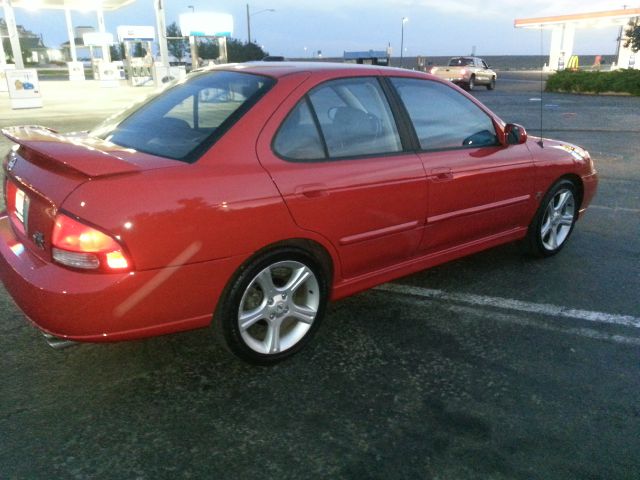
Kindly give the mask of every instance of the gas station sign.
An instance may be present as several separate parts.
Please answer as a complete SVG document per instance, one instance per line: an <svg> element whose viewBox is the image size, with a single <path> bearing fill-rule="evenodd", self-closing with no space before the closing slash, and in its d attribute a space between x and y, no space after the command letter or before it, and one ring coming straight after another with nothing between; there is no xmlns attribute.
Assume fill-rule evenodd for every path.
<svg viewBox="0 0 640 480"><path fill-rule="evenodd" d="M6 70L5 73L12 109L39 108L43 106L38 77L36 69L22 69L20 70Z"/></svg>
<svg viewBox="0 0 640 480"><path fill-rule="evenodd" d="M179 15L179 25L183 36L200 36L223 37L230 37L233 33L233 18L231 14L200 12L198 13L188 13Z"/></svg>
<svg viewBox="0 0 640 480"><path fill-rule="evenodd" d="M154 27L150 26L117 26L117 35L120 42L130 41L137 42L146 42L155 40L155 31Z"/></svg>

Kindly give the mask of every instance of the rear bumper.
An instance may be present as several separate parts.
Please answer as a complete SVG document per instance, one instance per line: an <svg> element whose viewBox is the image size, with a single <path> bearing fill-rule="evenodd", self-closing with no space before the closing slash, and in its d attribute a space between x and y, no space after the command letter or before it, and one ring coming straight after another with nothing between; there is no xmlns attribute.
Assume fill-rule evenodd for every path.
<svg viewBox="0 0 640 480"><path fill-rule="evenodd" d="M37 327L47 333L66 340L98 342L125 340L158 335L207 326L210 322L219 297L230 277L243 260L238 257L140 272L109 274L77 272L41 260L22 245L16 237L5 214L0 214L0 279L17 305Z"/></svg>
<svg viewBox="0 0 640 480"><path fill-rule="evenodd" d="M452 74L454 75L439 74L437 73L435 74L439 79L450 81L457 84L465 84L469 82L469 78L461 75Z"/></svg>

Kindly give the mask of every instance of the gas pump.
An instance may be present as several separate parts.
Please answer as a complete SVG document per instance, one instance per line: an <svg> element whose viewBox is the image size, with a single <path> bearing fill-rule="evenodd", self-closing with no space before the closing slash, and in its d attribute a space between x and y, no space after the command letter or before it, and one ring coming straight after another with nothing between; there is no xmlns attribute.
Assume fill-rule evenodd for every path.
<svg viewBox="0 0 640 480"><path fill-rule="evenodd" d="M113 44L113 35L109 33L92 32L83 34L83 39L84 45L89 47L94 80L100 81L102 86L107 87L118 87L120 78L123 78L121 74L121 67L118 62L111 62L108 52L108 46ZM96 57L94 48L100 47L101 53L101 57Z"/></svg>
<svg viewBox="0 0 640 480"><path fill-rule="evenodd" d="M154 86L153 77L153 72L154 60L152 47L155 37L155 29L151 26L119 26L117 29L119 41L123 44L124 48L125 62L129 84L133 86Z"/></svg>

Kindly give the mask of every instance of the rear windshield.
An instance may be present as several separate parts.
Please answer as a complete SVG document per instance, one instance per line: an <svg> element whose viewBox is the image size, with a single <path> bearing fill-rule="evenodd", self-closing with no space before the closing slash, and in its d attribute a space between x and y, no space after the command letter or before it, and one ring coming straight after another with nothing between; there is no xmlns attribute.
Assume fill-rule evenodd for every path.
<svg viewBox="0 0 640 480"><path fill-rule="evenodd" d="M90 132L90 135L102 138L120 146L159 156L187 162L194 162L273 85L274 81L267 77L245 73L224 71L202 72L190 76L186 82L181 82L151 97L141 105L136 105L115 116L110 118Z"/></svg>
<svg viewBox="0 0 640 480"><path fill-rule="evenodd" d="M450 59L448 67L449 66L467 66L472 65L474 64L474 60L472 58L468 58L457 57Z"/></svg>

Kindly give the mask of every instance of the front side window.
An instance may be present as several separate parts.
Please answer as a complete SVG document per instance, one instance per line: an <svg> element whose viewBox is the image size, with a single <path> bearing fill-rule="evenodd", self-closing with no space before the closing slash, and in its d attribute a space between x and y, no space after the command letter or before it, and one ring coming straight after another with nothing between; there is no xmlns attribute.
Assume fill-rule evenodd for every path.
<svg viewBox="0 0 640 480"><path fill-rule="evenodd" d="M492 119L476 105L463 95L446 85L436 82L425 80L402 78L392 78L392 83L396 89L410 117L419 141L422 150L431 150L480 147L498 145L498 140Z"/></svg>
<svg viewBox="0 0 640 480"><path fill-rule="evenodd" d="M94 129L90 134L102 138L117 145L168 158L190 162L196 159L198 152L209 146L241 116L247 108L269 89L274 81L266 77L237 72L216 71L197 74L192 78L152 97L147 101L109 119Z"/></svg>

